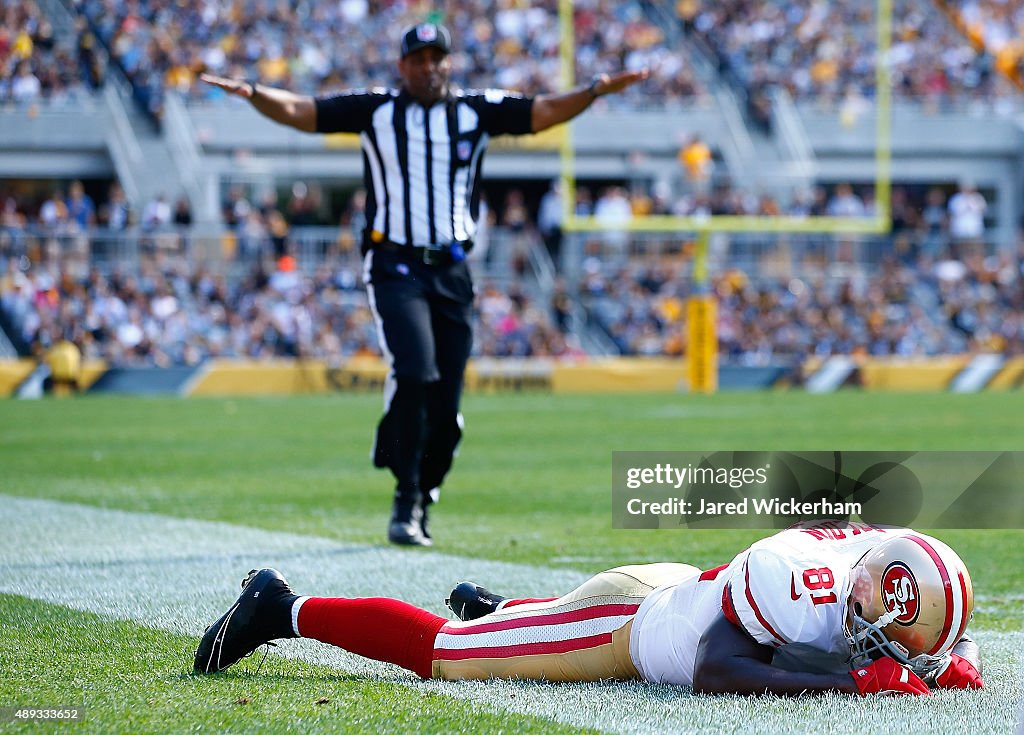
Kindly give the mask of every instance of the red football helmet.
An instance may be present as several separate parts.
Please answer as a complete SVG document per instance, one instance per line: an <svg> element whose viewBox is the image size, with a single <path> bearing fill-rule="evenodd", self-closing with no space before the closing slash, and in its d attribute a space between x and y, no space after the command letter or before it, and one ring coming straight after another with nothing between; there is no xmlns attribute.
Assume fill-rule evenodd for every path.
<svg viewBox="0 0 1024 735"><path fill-rule="evenodd" d="M973 588L968 570L958 555L941 541L921 534L911 534L886 540L865 554L853 568L846 634L858 666L883 654L909 666L921 677L932 673L944 662L953 646L958 642L973 614Z"/></svg>

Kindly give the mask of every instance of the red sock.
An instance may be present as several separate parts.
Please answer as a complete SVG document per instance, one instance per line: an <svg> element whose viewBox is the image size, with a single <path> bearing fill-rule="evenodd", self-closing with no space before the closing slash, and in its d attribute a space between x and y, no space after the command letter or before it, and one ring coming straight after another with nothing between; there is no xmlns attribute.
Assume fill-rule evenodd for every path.
<svg viewBox="0 0 1024 735"><path fill-rule="evenodd" d="M389 598L308 598L299 609L298 628L300 635L334 645L368 658L397 664L425 678L431 678L434 641L438 632L447 620L430 612L398 600Z"/></svg>
<svg viewBox="0 0 1024 735"><path fill-rule="evenodd" d="M505 609L513 606L525 604L549 602L559 599L556 597L552 597L550 598L521 598L504 600L501 604L501 609Z"/></svg>

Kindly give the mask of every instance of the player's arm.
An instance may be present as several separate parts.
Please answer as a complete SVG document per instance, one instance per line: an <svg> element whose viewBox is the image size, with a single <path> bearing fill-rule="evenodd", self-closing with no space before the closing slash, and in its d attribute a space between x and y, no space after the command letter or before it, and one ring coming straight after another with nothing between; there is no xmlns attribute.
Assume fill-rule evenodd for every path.
<svg viewBox="0 0 1024 735"><path fill-rule="evenodd" d="M870 694L904 694L927 695L931 692L927 685L907 667L888 657L884 657L844 674L824 674L790 671L772 666L772 648L756 642L726 617L724 613L720 614L700 639L696 655L694 677L694 690L701 693L718 694L761 694L794 695L823 692L838 692L866 696Z"/></svg>
<svg viewBox="0 0 1024 735"><path fill-rule="evenodd" d="M568 92L559 94L539 95L534 99L531 116L532 132L537 133L574 118L588 108L597 97L620 92L632 85L648 77L648 69L638 71L624 71L613 75L603 74L590 84L578 87Z"/></svg>
<svg viewBox="0 0 1024 735"><path fill-rule="evenodd" d="M846 674L820 674L788 671L772 666L773 648L756 642L726 618L722 612L703 634L697 648L693 681L694 690L699 693L718 694L762 694L797 695L805 693L831 691L855 694L859 691L852 677Z"/></svg>
<svg viewBox="0 0 1024 735"><path fill-rule="evenodd" d="M313 97L293 93L289 91L260 85L249 81L202 74L201 80L249 101L255 109L265 116L277 122L297 129L304 132L316 132L316 105Z"/></svg>

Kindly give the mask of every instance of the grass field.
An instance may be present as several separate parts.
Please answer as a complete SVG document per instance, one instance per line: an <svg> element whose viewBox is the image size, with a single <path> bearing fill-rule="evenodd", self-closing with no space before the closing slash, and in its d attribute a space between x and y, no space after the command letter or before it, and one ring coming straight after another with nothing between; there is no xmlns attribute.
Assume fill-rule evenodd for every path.
<svg viewBox="0 0 1024 735"><path fill-rule="evenodd" d="M944 531L936 533L960 552L973 573L978 602L974 626L987 656L985 692L939 694L927 700L864 701L834 696L793 700L695 697L686 690L636 685L569 686L419 682L402 671L301 642L280 647L256 674L255 660L218 677L196 678L187 673L197 633L235 598L238 579L254 564L278 565L301 592L356 595L395 594L443 613L441 601L450 584L466 577L524 594L559 593L594 571L628 562L678 560L704 567L722 563L766 531L612 531L609 523L612 450L1019 449L1024 443L1024 395L749 393L712 396L469 396L466 401L467 432L462 452L432 521L437 546L429 551L391 549L382 543L391 489L389 478L368 465L369 443L381 400L376 396L227 400L84 399L0 404L0 640L0 707L86 705L84 720L61 729L101 732L574 732L589 729L620 732L801 732L824 729L863 732L902 727L954 732L1010 731L1021 694L1020 651L1024 626L1024 531Z"/></svg>

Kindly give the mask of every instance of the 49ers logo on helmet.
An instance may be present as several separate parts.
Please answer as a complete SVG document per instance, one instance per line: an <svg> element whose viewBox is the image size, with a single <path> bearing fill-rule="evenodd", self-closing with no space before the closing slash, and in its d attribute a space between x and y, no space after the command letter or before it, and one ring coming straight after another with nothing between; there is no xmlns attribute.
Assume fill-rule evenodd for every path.
<svg viewBox="0 0 1024 735"><path fill-rule="evenodd" d="M919 594L918 585L914 576L910 569L901 562L894 562L886 568L881 580L881 593L882 601L886 611L894 611L898 613L895 621L905 625L909 625L915 622L919 613Z"/></svg>

